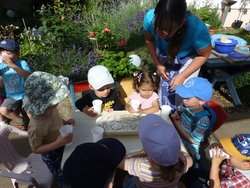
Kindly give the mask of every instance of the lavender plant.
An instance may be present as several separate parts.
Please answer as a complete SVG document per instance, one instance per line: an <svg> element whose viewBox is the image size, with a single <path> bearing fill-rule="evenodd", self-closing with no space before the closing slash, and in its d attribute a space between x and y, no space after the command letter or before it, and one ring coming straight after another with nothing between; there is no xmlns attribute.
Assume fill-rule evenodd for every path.
<svg viewBox="0 0 250 188"><path fill-rule="evenodd" d="M81 43L81 45L73 43L70 48L66 48L60 47L56 48L46 47L45 50L40 52L36 55L28 56L27 61L33 71L44 71L52 74L57 76L61 75L69 77L72 82L75 82L87 79L87 73L89 69L97 64L97 55L94 50L91 50L85 43Z"/></svg>

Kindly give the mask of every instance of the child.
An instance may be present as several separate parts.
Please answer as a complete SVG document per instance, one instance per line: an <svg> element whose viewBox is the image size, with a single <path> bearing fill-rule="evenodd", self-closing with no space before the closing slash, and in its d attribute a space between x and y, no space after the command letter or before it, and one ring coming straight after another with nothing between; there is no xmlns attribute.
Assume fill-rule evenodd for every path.
<svg viewBox="0 0 250 188"><path fill-rule="evenodd" d="M0 105L1 105L6 97L5 98L6 94L4 84L2 76L0 74ZM0 115L0 128L4 126L5 125L6 125L4 116L1 114Z"/></svg>
<svg viewBox="0 0 250 188"><path fill-rule="evenodd" d="M212 96L213 91L210 82L206 79L199 77L189 79L184 85L174 87L179 96L183 98L183 104L177 108L177 109L171 116L174 125L179 133L182 140L184 144L187 148L191 155L194 157L198 154L200 146L200 142L202 141L209 126L210 118L206 115L201 117L197 122L196 126L193 131L191 123L193 117L198 113L204 110L202 105L210 100Z"/></svg>
<svg viewBox="0 0 250 188"><path fill-rule="evenodd" d="M61 118L57 109L56 108L59 102L65 99L70 92L68 87L69 81L68 77L59 76L57 77L51 74L44 72L37 71L33 73L29 76L25 82L24 87L25 92L26 96L23 101L23 106L26 112L29 113L30 121L28 128L29 140L30 145L32 151L36 154L41 154L43 160L46 164L53 175L57 180L61 188L62 186L62 178L63 174L60 166L64 148L64 145L71 142L74 134L70 133L62 138L59 130L63 125L70 124L73 126L75 122L72 118L66 121Z"/></svg>
<svg viewBox="0 0 250 188"><path fill-rule="evenodd" d="M24 125L25 125L25 120L24 118L19 116L15 111L22 103L22 99L24 98L25 94L23 86L24 86L25 79L30 75L31 71L26 61L22 60L19 59L20 52L20 48L18 43L15 41L10 39L6 39L0 42L0 55L4 54L2 53L8 54L8 56L2 56L2 62L4 62L0 64L0 68L1 74L3 78L4 83L6 92L6 97L7 97L2 104L0 108L0 113L10 119L17 121L17 123L18 127L22 129L26 129Z"/></svg>
<svg viewBox="0 0 250 188"><path fill-rule="evenodd" d="M193 162L191 157L185 153L180 152L180 140L176 131L174 127L168 123L159 116L155 114L150 114L143 117L140 121L138 125L138 131L144 150L141 152L129 155L127 155L118 167L127 171L131 176L127 176L124 178L123 187L159 187L163 188L168 187L176 187L182 174L186 173L189 167L191 167Z"/></svg>
<svg viewBox="0 0 250 188"><path fill-rule="evenodd" d="M220 140L221 145L217 143L213 143L209 148L214 150L213 152L212 163L210 171L204 167L200 166L197 168L191 168L187 174L188 174L184 181L186 186L189 187L201 188L209 186L210 187L235 188L246 188L250 187L250 142L250 134L236 134L233 138L229 137L221 137ZM229 153L229 158L226 159L226 156L223 157L223 153L218 150L223 148L228 155ZM197 183L196 179L203 180Z"/></svg>
<svg viewBox="0 0 250 188"><path fill-rule="evenodd" d="M94 117L98 115L98 111L94 111L92 101L96 99L98 99L102 100L102 111L111 112L114 110L119 110L122 108L122 104L118 96L114 90L110 89L111 85L114 81L111 75L106 67L99 65L98 65L91 68L88 73L88 77L89 87L90 87L92 91L81 98L81 99L77 100L75 104L78 109L83 112L92 117Z"/></svg>
<svg viewBox="0 0 250 188"><path fill-rule="evenodd" d="M250 187L250 134L236 134L233 138L229 137L220 137L220 141L225 151L230 155L230 159L223 160L226 158L219 152L219 144L212 144L210 148L217 149L216 154L214 153L212 160L212 163L210 171L209 186L212 187L223 187L221 188L230 187L237 187L241 188L246 187Z"/></svg>
<svg viewBox="0 0 250 188"><path fill-rule="evenodd" d="M63 182L64 188L79 188L83 187L90 188L113 188L113 183L112 179L113 179L116 168L125 156L126 150L123 144L118 140L114 138L105 138L100 140L95 143L85 143L77 146L76 148L66 161L63 168L64 175L63 176Z"/></svg>
<svg viewBox="0 0 250 188"><path fill-rule="evenodd" d="M135 113L135 111L132 107L131 104L131 100L138 100L141 102L140 106L136 112L137 113L150 114L159 111L159 101L158 103L159 96L153 91L156 91L158 87L160 79L160 78L157 74L155 75L152 74L151 71L141 71L134 79L133 85L134 89L136 89L137 92L132 93L129 97L130 99L126 105L125 108L127 110L131 113Z"/></svg>

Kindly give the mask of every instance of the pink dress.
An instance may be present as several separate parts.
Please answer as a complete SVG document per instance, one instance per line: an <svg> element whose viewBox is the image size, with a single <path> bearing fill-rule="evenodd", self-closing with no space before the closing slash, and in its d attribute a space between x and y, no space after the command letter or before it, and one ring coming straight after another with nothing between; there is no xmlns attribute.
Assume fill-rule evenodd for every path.
<svg viewBox="0 0 250 188"><path fill-rule="evenodd" d="M142 109L147 109L153 106L152 105L152 104L154 101L159 99L159 97L157 93L153 92L153 94L150 98L146 99L141 97L140 94L140 93L135 92L133 93L128 97L132 100L139 100L141 102L140 107Z"/></svg>

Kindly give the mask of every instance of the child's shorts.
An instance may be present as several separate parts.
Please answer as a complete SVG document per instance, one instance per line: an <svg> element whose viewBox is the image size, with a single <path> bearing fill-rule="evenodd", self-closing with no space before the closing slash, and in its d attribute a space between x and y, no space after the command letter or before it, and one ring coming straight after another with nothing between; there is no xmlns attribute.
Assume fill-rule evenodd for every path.
<svg viewBox="0 0 250 188"><path fill-rule="evenodd" d="M2 107L6 107L11 109L11 110L15 111L19 106L20 105L22 104L22 100L16 100L12 98L9 97L5 99L4 100L1 106Z"/></svg>
<svg viewBox="0 0 250 188"><path fill-rule="evenodd" d="M1 95L0 96L0 106L1 106L3 102L6 97Z"/></svg>
<svg viewBox="0 0 250 188"><path fill-rule="evenodd" d="M131 175L127 175L123 180L123 188L138 188L137 184L136 183L136 177Z"/></svg>

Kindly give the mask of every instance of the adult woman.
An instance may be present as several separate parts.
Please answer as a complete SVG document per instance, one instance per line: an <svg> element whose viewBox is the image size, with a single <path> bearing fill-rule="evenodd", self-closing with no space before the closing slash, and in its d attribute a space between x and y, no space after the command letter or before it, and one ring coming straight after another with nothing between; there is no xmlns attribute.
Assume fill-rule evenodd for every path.
<svg viewBox="0 0 250 188"><path fill-rule="evenodd" d="M210 42L210 36L206 26L203 22L189 12L186 12L187 8L185 0L160 0L155 9L150 10L145 16L143 26L144 26L146 42L149 52L162 79L160 96L161 94L161 104L170 104L173 110L175 107L175 93L174 86L182 85L185 80L189 77L198 76L199 68L205 63L211 52L212 48Z"/></svg>

